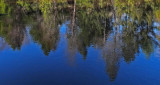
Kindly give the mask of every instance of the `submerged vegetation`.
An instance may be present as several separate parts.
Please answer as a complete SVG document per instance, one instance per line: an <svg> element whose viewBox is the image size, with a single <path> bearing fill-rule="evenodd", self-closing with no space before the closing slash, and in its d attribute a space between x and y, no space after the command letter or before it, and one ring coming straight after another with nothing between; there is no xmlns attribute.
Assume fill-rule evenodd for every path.
<svg viewBox="0 0 160 85"><path fill-rule="evenodd" d="M29 26L29 33L34 41L40 45L45 55L49 55L50 51L55 51L60 40L60 26L63 24L67 25L67 30L65 34L67 37L68 43L68 48L67 48L69 52L72 57L78 52L82 55L85 61L87 54L87 48L91 46L101 49L102 55L106 63L106 70L112 80L115 79L119 68L119 64L121 57L128 63L135 60L135 56L140 52L139 47L146 54L148 59L151 54L154 50L154 48L160 46L160 40L159 35L156 34L154 30L160 29L159 25L160 19L160 0L73 0L14 0L11 2L7 0L0 0L0 35L15 51L16 49L20 50L22 45L24 44L25 36L27 36L27 29ZM7 14L7 16L3 16L3 14Z"/></svg>

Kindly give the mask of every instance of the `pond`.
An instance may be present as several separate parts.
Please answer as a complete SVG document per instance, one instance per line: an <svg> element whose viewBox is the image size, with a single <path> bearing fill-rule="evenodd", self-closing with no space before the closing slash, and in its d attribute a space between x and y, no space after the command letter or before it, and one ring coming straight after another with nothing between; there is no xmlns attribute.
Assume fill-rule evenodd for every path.
<svg viewBox="0 0 160 85"><path fill-rule="evenodd" d="M160 85L160 0L154 0L147 1L143 0L128 0L127 2L124 0L105 0L83 0L85 1L78 0L72 3L65 0L39 0L35 1L30 0L26 1L20 0L13 0L13 3L9 0L1 0L0 3L0 74L0 84L3 85Z"/></svg>

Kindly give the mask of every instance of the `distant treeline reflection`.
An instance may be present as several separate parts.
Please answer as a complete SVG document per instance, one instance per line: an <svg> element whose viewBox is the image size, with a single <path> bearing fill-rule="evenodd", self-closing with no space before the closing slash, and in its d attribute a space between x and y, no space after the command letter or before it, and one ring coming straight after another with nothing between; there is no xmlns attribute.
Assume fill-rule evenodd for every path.
<svg viewBox="0 0 160 85"><path fill-rule="evenodd" d="M60 40L60 26L66 22L70 22L67 24L67 28L66 34L68 42L68 50L69 56L74 57L78 51L82 55L84 60L87 59L87 52L88 54L87 48L92 46L95 48L99 48L103 57L106 62L106 70L108 75L110 76L111 80L115 80L119 67L120 59L124 58L124 60L128 63L135 60L135 56L140 52L140 48L145 53L147 60L153 51L154 53L154 48L160 46L159 41L160 43L160 35L157 35L154 30L159 29L160 13L160 0L73 0L15 0L9 1L11 0L0 0L0 37L4 39L7 44L11 46L15 50L21 50L21 47L24 43L25 38L27 35L27 26L31 27L29 33L32 38L34 42L38 43L46 56L48 56L50 52L56 50ZM2 15L6 13L8 15Z"/></svg>

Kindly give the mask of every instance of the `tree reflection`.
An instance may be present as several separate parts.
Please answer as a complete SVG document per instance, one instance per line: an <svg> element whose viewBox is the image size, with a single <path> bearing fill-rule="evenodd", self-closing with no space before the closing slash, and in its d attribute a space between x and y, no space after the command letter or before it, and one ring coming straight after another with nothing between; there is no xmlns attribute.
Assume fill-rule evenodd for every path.
<svg viewBox="0 0 160 85"><path fill-rule="evenodd" d="M20 50L21 47L24 39L25 31L26 31L25 26L22 22L22 16L23 16L20 10L22 9L18 8L15 10L13 11L17 14L13 16L16 16L14 17L10 17L12 18L7 17L3 18L3 23L2 21L1 26L0 30L1 30L0 36L3 37L8 44L12 46L11 47L15 50L16 49Z"/></svg>
<svg viewBox="0 0 160 85"><path fill-rule="evenodd" d="M41 49L43 50L45 55L49 55L49 53L51 50L55 51L57 47L59 40L59 29L58 24L56 20L56 12L55 15L49 15L46 17L38 16L37 18L37 22L38 22L36 26L34 26L34 28L30 30L30 33L33 38L33 40L37 42L37 43L41 45Z"/></svg>
<svg viewBox="0 0 160 85"><path fill-rule="evenodd" d="M30 33L34 41L38 43L41 47L44 53L47 57L51 51L55 51L60 40L60 32L59 28L65 21L69 21L68 28L66 33L67 37L67 51L68 57L70 62L74 64L76 59L75 57L79 52L82 56L85 61L87 58L88 52L87 48L92 46L96 49L100 49L104 60L106 64L106 72L109 76L112 82L116 79L120 67L121 59L124 59L126 63L130 63L136 59L136 54L139 54L141 50L146 55L147 60L154 51L155 47L159 46L160 39L158 34L156 34L154 30L158 28L153 23L159 23L160 19L160 1L158 0L107 0L47 0L40 0L28 2L22 0L18 0L16 3L19 5L14 9L13 13L15 17L3 18L0 29L1 32L0 35L13 49L20 49L23 43L26 30L25 27L26 22L23 21L25 17L23 16L30 16L35 23L29 23L32 26ZM9 11L4 11L7 9L5 4L3 0L0 4L1 8L1 13L9 13Z"/></svg>

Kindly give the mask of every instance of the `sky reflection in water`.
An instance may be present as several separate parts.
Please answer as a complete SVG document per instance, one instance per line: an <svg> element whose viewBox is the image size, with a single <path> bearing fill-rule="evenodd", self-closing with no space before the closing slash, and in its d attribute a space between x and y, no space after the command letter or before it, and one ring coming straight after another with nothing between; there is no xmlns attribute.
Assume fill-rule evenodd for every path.
<svg viewBox="0 0 160 85"><path fill-rule="evenodd" d="M76 16L74 16L74 11L66 10L57 11L53 13L42 14L38 12L38 14L26 12L24 15L22 9L17 8L14 12L9 15L0 16L0 68L0 84L5 85L55 85L109 85L107 84L116 85L160 85L160 40L159 21L150 18L150 10L143 11L142 16L145 12L144 16L139 19L135 16L125 14L119 18L118 13L116 19L113 17L115 17L113 9L108 9L107 11L102 9L97 11L97 10L92 11L92 15L87 13L82 10L77 9ZM112 16L108 16L109 12ZM139 10L144 7L137 9ZM116 11L118 12L118 8Z"/></svg>

